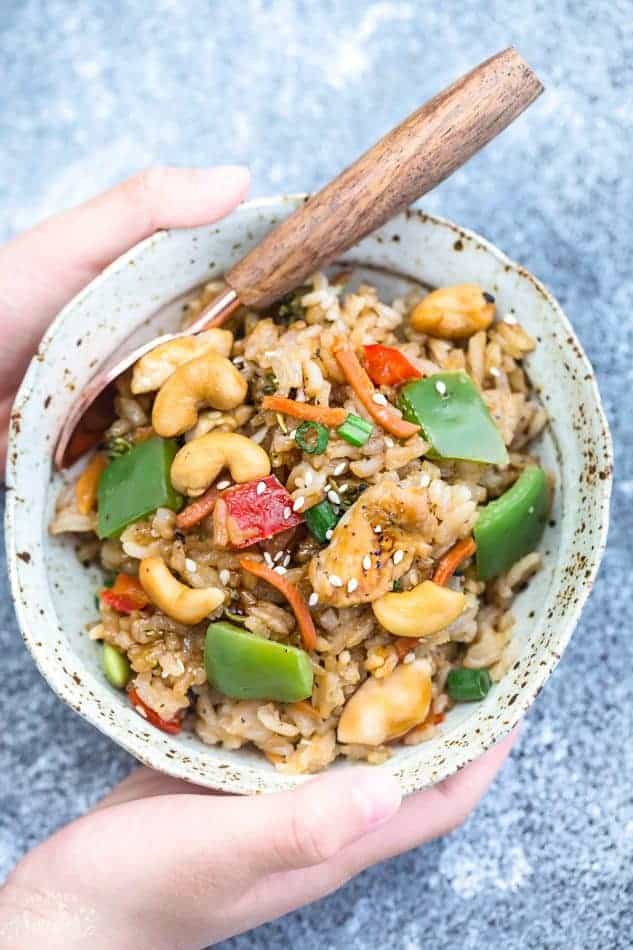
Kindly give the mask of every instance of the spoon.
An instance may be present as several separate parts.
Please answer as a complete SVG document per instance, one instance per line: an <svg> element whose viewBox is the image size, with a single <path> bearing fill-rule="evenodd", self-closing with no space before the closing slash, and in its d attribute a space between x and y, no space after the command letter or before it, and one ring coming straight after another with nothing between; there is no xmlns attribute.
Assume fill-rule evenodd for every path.
<svg viewBox="0 0 633 950"><path fill-rule="evenodd" d="M541 82L514 48L505 49L485 61L423 105L281 223L224 275L227 286L184 332L162 336L101 367L71 409L61 431L55 451L55 466L66 468L97 443L113 418L113 381L157 345L220 325L241 305L261 311L301 284L306 277L331 261L446 178L511 123L544 90Z"/></svg>

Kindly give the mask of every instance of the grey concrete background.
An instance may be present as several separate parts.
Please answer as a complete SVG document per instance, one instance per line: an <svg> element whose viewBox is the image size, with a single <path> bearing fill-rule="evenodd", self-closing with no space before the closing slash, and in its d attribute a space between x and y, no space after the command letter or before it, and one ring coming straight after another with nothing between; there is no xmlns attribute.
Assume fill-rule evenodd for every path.
<svg viewBox="0 0 633 950"><path fill-rule="evenodd" d="M449 837L367 872L333 897L223 945L228 948L301 946L306 950L343 947L523 950L554 948L624 949L633 943L633 641L630 617L633 520L632 333L633 188L631 174L632 120L633 4L627 0L520 0L512 4L482 0L437 3L294 0L215 2L196 0L2 0L0 18L0 236L6 236L153 161L192 164L239 160L252 166L254 194L315 188L433 92L496 49L515 43L543 78L548 94L494 144L423 202L426 207L480 231L540 276L558 294L596 368L616 442L618 466L609 549L594 594L565 657L530 714L519 746L491 792L466 826ZM0 751L0 869L5 873L23 851L84 810L132 767L129 758L59 702L39 677L19 638L2 567L0 608L3 736Z"/></svg>

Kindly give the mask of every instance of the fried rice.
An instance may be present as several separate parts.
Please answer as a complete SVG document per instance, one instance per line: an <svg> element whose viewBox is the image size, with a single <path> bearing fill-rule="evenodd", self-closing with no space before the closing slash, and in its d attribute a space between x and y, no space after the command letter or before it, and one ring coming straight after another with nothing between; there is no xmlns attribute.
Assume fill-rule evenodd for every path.
<svg viewBox="0 0 633 950"><path fill-rule="evenodd" d="M241 309L231 321L230 360L249 385L245 401L234 409L201 408L194 426L182 436L187 443L211 431L237 432L250 438L267 451L275 477L285 486L299 515L327 498L348 514L368 490L379 504L393 505L392 492L412 493L423 508L414 545L406 553L406 570L388 581L404 592L431 578L439 559L459 540L470 537L481 506L505 492L535 459L529 448L546 424L546 414L534 395L522 362L536 344L514 318L500 315L487 328L458 341L416 332L408 317L426 292L419 290L386 305L370 285L349 291L344 274L331 278L320 272L288 299L264 316ZM453 704L445 685L453 668L486 669L497 682L514 661L512 601L542 562L537 551L526 554L503 575L485 582L478 579L472 557L447 584L465 595L463 611L456 621L428 636L410 640L409 650L379 624L371 605L373 590L335 589L314 581L320 555L328 549L301 525L250 547L246 553L277 569L306 599L316 630L316 646L309 652L314 678L311 698L293 703L230 699L208 684L204 660L205 633L210 620L228 619L258 637L302 647L297 620L284 595L239 566L245 551L218 544L211 513L189 530L179 529L176 512L165 507L126 527L120 536L98 540L96 510L81 511L74 482L59 494L51 532L77 535L77 554L83 562L97 561L107 574L137 575L142 558L161 557L175 577L192 589L217 587L224 591L224 603L200 623L185 626L151 604L126 614L100 599L99 618L89 629L90 638L110 644L128 658L139 709L194 730L202 742L231 749L254 745L283 773L316 772L340 756L377 763L388 759L398 741L410 746L431 738ZM375 424L366 444L356 446L332 432L323 454L303 452L296 441L297 420L261 408L267 392L324 407L339 407L369 421L369 414L343 375L332 353L342 337L356 352L373 343L397 348L423 376L462 369L478 387L509 452L507 466L433 459L421 433L400 441ZM347 702L367 680L388 678L399 665L414 662L429 670L433 698L426 718L395 740L375 745L341 743L336 730ZM152 434L153 391L134 395L131 372L117 380L116 419L105 434L102 449L114 455ZM184 309L183 326L187 326L223 285L213 280ZM397 404L397 389L383 385L379 390L389 404ZM218 482L231 481L223 472Z"/></svg>

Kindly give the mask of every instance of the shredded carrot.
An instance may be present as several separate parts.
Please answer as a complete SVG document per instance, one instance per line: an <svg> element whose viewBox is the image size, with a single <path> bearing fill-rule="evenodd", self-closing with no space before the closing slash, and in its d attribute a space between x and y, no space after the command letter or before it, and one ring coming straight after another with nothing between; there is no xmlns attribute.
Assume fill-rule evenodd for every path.
<svg viewBox="0 0 633 950"><path fill-rule="evenodd" d="M212 486L201 496L193 501L182 511L176 516L176 524L178 528L186 530L194 526L199 523L213 511L216 501L218 493L216 488Z"/></svg>
<svg viewBox="0 0 633 950"><path fill-rule="evenodd" d="M317 712L311 704L305 700L292 703L289 707L291 711L295 711L301 714L306 715L314 719L319 719L321 718Z"/></svg>
<svg viewBox="0 0 633 950"><path fill-rule="evenodd" d="M262 562L244 558L239 561L242 568L257 577L268 582L280 592L288 601L295 615L304 645L309 650L313 650L316 645L316 630L307 603L296 587L274 570Z"/></svg>
<svg viewBox="0 0 633 950"><path fill-rule="evenodd" d="M433 576L433 582L441 586L445 585L460 564L475 553L476 549L476 545L472 537L459 541L441 558Z"/></svg>
<svg viewBox="0 0 633 950"><path fill-rule="evenodd" d="M274 396L265 396L262 402L262 407L267 410L304 420L318 422L326 426L336 428L344 423L348 414L343 408L334 408L315 405L273 395Z"/></svg>
<svg viewBox="0 0 633 950"><path fill-rule="evenodd" d="M374 400L378 394L371 380L351 347L344 345L334 351L334 355L340 368L349 384L353 389L360 401L374 420L386 430L397 438L407 439L419 432L419 427L403 419L393 406L380 404Z"/></svg>
<svg viewBox="0 0 633 950"><path fill-rule="evenodd" d="M394 646L398 655L398 660L403 661L404 657L414 650L418 642L415 638L405 637L398 637L393 643Z"/></svg>
<svg viewBox="0 0 633 950"><path fill-rule="evenodd" d="M102 454L97 453L91 460L81 474L75 486L75 492L77 507L80 513L87 516L96 507L99 480L103 470L108 466L107 458Z"/></svg>

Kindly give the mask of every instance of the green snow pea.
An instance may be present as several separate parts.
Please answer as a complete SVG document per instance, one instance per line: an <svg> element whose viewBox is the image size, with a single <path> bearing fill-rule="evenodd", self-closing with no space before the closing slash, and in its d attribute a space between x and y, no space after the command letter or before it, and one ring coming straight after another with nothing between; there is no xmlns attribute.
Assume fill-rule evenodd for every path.
<svg viewBox="0 0 633 950"><path fill-rule="evenodd" d="M501 434L475 385L463 371L438 373L407 384L400 391L398 403L405 419L420 426L424 437L431 445L429 457L465 460L503 465L507 464L508 456Z"/></svg>
<svg viewBox="0 0 633 950"><path fill-rule="evenodd" d="M513 486L501 496L484 507L474 527L474 537L477 545L476 560L478 576L484 581L505 572L518 560L536 548L544 531L549 509L549 497L545 472L539 467L533 466L525 469Z"/></svg>
<svg viewBox="0 0 633 950"><path fill-rule="evenodd" d="M210 624L207 631L204 654L206 671L209 683L225 695L237 699L258 699L285 702L299 701L310 696L312 691L313 673L309 657L303 650L254 635L231 623L220 621Z"/></svg>
<svg viewBox="0 0 633 950"><path fill-rule="evenodd" d="M183 499L174 489L171 483L170 472L171 465L178 448L176 441L154 437L135 446L127 453L114 459L102 473L98 488L98 534L100 538L118 536L129 524L146 516L161 506L177 511L182 507Z"/></svg>
<svg viewBox="0 0 633 950"><path fill-rule="evenodd" d="M103 642L102 649L102 667L107 680L116 688L124 690L132 676L132 671L127 657L117 649L106 642Z"/></svg>

